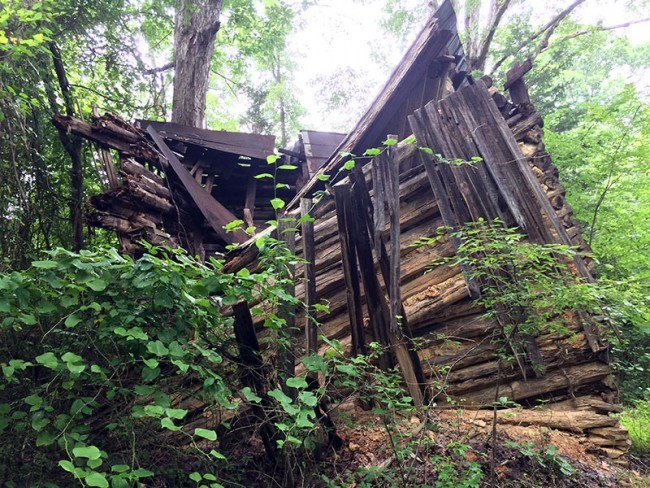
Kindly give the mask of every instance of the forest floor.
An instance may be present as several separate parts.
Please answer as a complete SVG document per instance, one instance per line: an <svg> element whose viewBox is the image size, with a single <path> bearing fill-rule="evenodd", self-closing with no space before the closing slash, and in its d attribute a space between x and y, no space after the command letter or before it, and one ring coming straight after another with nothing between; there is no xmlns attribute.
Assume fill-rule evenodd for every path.
<svg viewBox="0 0 650 488"><path fill-rule="evenodd" d="M334 455L329 478L335 481L335 485L350 488L373 486L407 487L412 486L461 487L483 486L518 487L650 487L650 458L630 457L617 463L609 459L602 450L589 442L584 436L539 426L497 425L497 442L494 448L492 442L493 426L484 420L473 418L471 410L432 410L424 421L416 416L386 422L384 418L351 404L337 414L337 424L344 439L344 448ZM495 475L483 474L492 472L493 465Z"/></svg>
<svg viewBox="0 0 650 488"><path fill-rule="evenodd" d="M338 405L331 413L344 445L337 451L330 449L317 450L308 460L301 456L292 466L301 477L290 486L338 488L406 488L545 487L640 487L650 487L650 457L629 456L616 462L609 459L606 454L583 435L537 426L497 425L497 443L492 443L493 425L477 416L474 410L431 408L426 415L405 417L386 412L381 415L361 407L358 401L351 400ZM241 475L239 486L286 486L277 465L272 466L264 456L259 436L254 435L246 442L238 442L238 448L228 456L233 468Z"/></svg>

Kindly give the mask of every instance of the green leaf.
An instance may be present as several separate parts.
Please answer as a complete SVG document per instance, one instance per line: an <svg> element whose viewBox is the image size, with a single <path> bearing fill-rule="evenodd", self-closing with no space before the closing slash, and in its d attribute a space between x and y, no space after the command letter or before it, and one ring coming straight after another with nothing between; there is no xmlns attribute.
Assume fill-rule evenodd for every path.
<svg viewBox="0 0 650 488"><path fill-rule="evenodd" d="M157 405L148 405L144 406L144 412L149 416L153 417L158 418L163 415L164 411L164 407Z"/></svg>
<svg viewBox="0 0 650 488"><path fill-rule="evenodd" d="M357 377L358 375L358 371L356 367L354 365L338 364L335 368L340 372L346 374L353 377Z"/></svg>
<svg viewBox="0 0 650 488"><path fill-rule="evenodd" d="M319 174L316 176L317 180L326 182L327 181L330 179L330 175L326 174Z"/></svg>
<svg viewBox="0 0 650 488"><path fill-rule="evenodd" d="M299 401L300 401L306 405L311 407L315 407L318 403L318 399L314 393L309 391L301 391L298 396Z"/></svg>
<svg viewBox="0 0 650 488"><path fill-rule="evenodd" d="M36 441L36 446L38 447L51 445L56 438L55 434L48 430L42 430L38 435Z"/></svg>
<svg viewBox="0 0 650 488"><path fill-rule="evenodd" d="M37 321L36 317L32 314L20 314L20 319L24 324L29 325L34 325L38 322Z"/></svg>
<svg viewBox="0 0 650 488"><path fill-rule="evenodd" d="M433 155L434 153L432 149L427 147L420 147L419 149L428 155Z"/></svg>
<svg viewBox="0 0 650 488"><path fill-rule="evenodd" d="M302 362L306 368L310 372L321 372L325 374L327 373L327 366L324 360L321 356L316 355L314 356L309 356L302 358Z"/></svg>
<svg viewBox="0 0 650 488"><path fill-rule="evenodd" d="M62 361L72 363L79 362L83 361L83 358L71 352L66 352L60 357Z"/></svg>
<svg viewBox="0 0 650 488"><path fill-rule="evenodd" d="M97 472L93 472L86 476L84 480L87 485L93 487L104 488L108 488L109 486L108 482L104 474Z"/></svg>
<svg viewBox="0 0 650 488"><path fill-rule="evenodd" d="M158 341L151 342L147 344L147 350L152 353L158 356L165 356L169 354L169 350L160 340L156 340Z"/></svg>
<svg viewBox="0 0 650 488"><path fill-rule="evenodd" d="M158 367L159 363L160 362L155 359L151 358L149 359L143 360L144 364L151 369L154 369Z"/></svg>
<svg viewBox="0 0 650 488"><path fill-rule="evenodd" d="M215 431L201 428L196 428L194 432L194 435L207 439L211 441L216 441L217 437L217 435Z"/></svg>
<svg viewBox="0 0 650 488"><path fill-rule="evenodd" d="M268 173L260 173L262 174L255 175L254 178L257 179L268 178L273 179L274 177L272 174Z"/></svg>
<svg viewBox="0 0 650 488"><path fill-rule="evenodd" d="M46 260L42 261L33 261L31 264L33 267L43 269L53 269L58 267L58 263L54 261L49 260Z"/></svg>
<svg viewBox="0 0 650 488"><path fill-rule="evenodd" d="M105 280L101 279L96 279L87 283L88 287L97 292L105 290L108 285L108 284Z"/></svg>
<svg viewBox="0 0 650 488"><path fill-rule="evenodd" d="M227 459L224 455L214 450L210 450L209 454L217 459L219 459L223 460Z"/></svg>
<svg viewBox="0 0 650 488"><path fill-rule="evenodd" d="M64 323L66 327L70 328L75 326L80 323L82 319L77 313L73 313L67 317Z"/></svg>
<svg viewBox="0 0 650 488"><path fill-rule="evenodd" d="M150 477L154 475L155 474L151 471L143 468L139 468L134 471L133 472L133 476L134 475L138 478Z"/></svg>
<svg viewBox="0 0 650 488"><path fill-rule="evenodd" d="M274 154L270 154L272 155L267 156L266 160L268 164L275 164L278 160L279 158L280 157Z"/></svg>
<svg viewBox="0 0 650 488"><path fill-rule="evenodd" d="M197 483L201 481L202 479L202 475L197 472L192 472L189 476L190 480L197 482Z"/></svg>
<svg viewBox="0 0 650 488"><path fill-rule="evenodd" d="M71 473L74 472L74 467L73 463L67 460L60 460L58 463L60 467L61 467L66 471Z"/></svg>
<svg viewBox="0 0 650 488"><path fill-rule="evenodd" d="M172 418L177 419L182 419L187 415L188 411L189 410L182 409L166 408L165 411L166 415L167 415Z"/></svg>
<svg viewBox="0 0 650 488"><path fill-rule="evenodd" d="M118 473L122 473L127 471L131 468L129 467L131 466L120 464L116 465L113 465L111 468L112 471Z"/></svg>
<svg viewBox="0 0 650 488"><path fill-rule="evenodd" d="M393 138L390 138L382 142L383 145L388 146L393 146L397 144L398 142L398 140Z"/></svg>
<svg viewBox="0 0 650 488"><path fill-rule="evenodd" d="M136 385L138 386L134 387L134 392L138 395L143 396L147 396L152 394L156 391L156 387L149 385Z"/></svg>
<svg viewBox="0 0 650 488"><path fill-rule="evenodd" d="M35 358L36 362L50 369L54 369L58 366L59 362L56 356L51 352L47 352L40 355Z"/></svg>
<svg viewBox="0 0 650 488"><path fill-rule="evenodd" d="M73 448L72 452L75 457L79 457L86 458L93 460L95 459L99 459L101 455L101 451L97 447L93 446L87 446L83 447L77 447Z"/></svg>
<svg viewBox="0 0 650 488"><path fill-rule="evenodd" d="M297 166L293 165L285 164L287 165L282 165L278 166L278 169L283 170L294 170L298 168Z"/></svg>
<svg viewBox="0 0 650 488"><path fill-rule="evenodd" d="M406 144L416 143L416 137L413 135L410 136L403 140L403 143Z"/></svg>
<svg viewBox="0 0 650 488"><path fill-rule="evenodd" d="M160 374L160 367L152 368L145 366L142 371L141 375L144 381L151 381L158 377Z"/></svg>
<svg viewBox="0 0 650 488"><path fill-rule="evenodd" d="M343 169L348 171L352 170L355 166L355 160L353 159L346 161L343 166Z"/></svg>
<svg viewBox="0 0 650 488"><path fill-rule="evenodd" d="M56 310L56 307L52 302L46 301L40 303L37 307L37 311L42 314L45 314L53 312Z"/></svg>
<svg viewBox="0 0 650 488"><path fill-rule="evenodd" d="M292 378L288 378L286 381L287 386L291 387L292 388L303 389L308 387L307 383L304 377L293 377Z"/></svg>
<svg viewBox="0 0 650 488"><path fill-rule="evenodd" d="M260 403L262 399L253 392L250 387L246 387L242 388L241 392L248 402L249 401L255 403Z"/></svg>
<svg viewBox="0 0 650 488"><path fill-rule="evenodd" d="M279 198L274 198L270 200L270 202L274 210L282 209L285 205L285 201Z"/></svg>
<svg viewBox="0 0 650 488"><path fill-rule="evenodd" d="M35 414L33 419L31 423L32 429L33 429L37 432L39 432L43 430L43 428L50 424L50 419L46 418L47 417L38 416L38 413L42 414L42 410Z"/></svg>
<svg viewBox="0 0 650 488"><path fill-rule="evenodd" d="M164 418L162 419L161 420L161 426L172 431L176 431L180 430L180 427L176 426L171 418Z"/></svg>
<svg viewBox="0 0 650 488"><path fill-rule="evenodd" d="M377 148L369 148L371 149L367 149L364 153L364 155L374 157L374 156L378 156L381 152L381 149Z"/></svg>

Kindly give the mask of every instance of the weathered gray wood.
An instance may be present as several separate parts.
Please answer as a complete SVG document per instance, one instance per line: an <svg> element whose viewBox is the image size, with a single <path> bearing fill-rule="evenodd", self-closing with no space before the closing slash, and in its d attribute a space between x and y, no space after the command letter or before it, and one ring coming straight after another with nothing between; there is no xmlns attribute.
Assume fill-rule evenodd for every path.
<svg viewBox="0 0 650 488"><path fill-rule="evenodd" d="M296 352L295 348L296 322L295 318L296 308L294 303L280 303L278 317L284 322L279 331L280 343L278 347L278 375L283 391L290 397L296 399L297 391L293 388L287 386L286 380L295 376ZM278 217L278 239L283 241L289 253L295 254L295 219L285 216ZM280 277L285 281L283 286L285 293L291 296L295 296L295 266L289 263L284 263L285 268Z"/></svg>
<svg viewBox="0 0 650 488"><path fill-rule="evenodd" d="M317 354L318 349L318 330L315 321L315 311L313 306L317 303L316 267L315 265L316 259L314 239L314 223L308 219L301 222L303 258L305 262L303 267L305 296L304 300L307 308L304 327L305 331L305 338L307 355ZM312 200L306 198L301 200L301 215L303 218L308 217L312 206Z"/></svg>
<svg viewBox="0 0 650 488"><path fill-rule="evenodd" d="M237 230L230 233L225 231L224 226L237 219L233 214L210 195L205 190L190 174L153 128L154 127L148 126L147 131L163 154L174 172L184 186L203 215L210 224L214 231L227 243L242 243L248 240L248 235L241 230Z"/></svg>
<svg viewBox="0 0 650 488"><path fill-rule="evenodd" d="M351 211L350 191L348 187L335 186L334 192L337 214L338 234L340 246L340 251L349 317L350 330L352 341L353 354L367 354L367 350L363 325L363 316L361 295L357 263L357 254L355 236L348 231L354 227L350 219L354 218ZM325 290L320 290L323 295Z"/></svg>
<svg viewBox="0 0 650 488"><path fill-rule="evenodd" d="M239 352L239 360L241 367L241 380L244 386L248 386L253 392L262 399L261 404L251 403L252 410L260 423L260 434L268 457L273 461L277 455L277 447L276 443L277 433L274 425L269 419L266 412L271 410L272 404L267 394L266 381L264 373L263 361L248 304L244 301L235 304L233 308L235 323L234 330Z"/></svg>

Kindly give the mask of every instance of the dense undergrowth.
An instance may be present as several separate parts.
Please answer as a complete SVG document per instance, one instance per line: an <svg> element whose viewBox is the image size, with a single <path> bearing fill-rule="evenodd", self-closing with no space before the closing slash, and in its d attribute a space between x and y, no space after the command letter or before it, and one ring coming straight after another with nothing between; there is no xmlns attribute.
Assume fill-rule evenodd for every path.
<svg viewBox="0 0 650 488"><path fill-rule="evenodd" d="M522 443L497 434L479 441L461 432L450 436L432 414L436 399L416 409L397 370L381 371L374 364L382 349L374 343L369 356L350 357L340 343L324 339L331 348L324 356L307 356L287 343L286 322L278 311L286 304L299 308L305 306L285 291L291 268L299 261L276 240L263 238L257 244L260 250L259 270L224 273L222 260L201 264L181 251L153 248L136 262L113 251L71 253L59 248L24 271L0 275L0 430L4 440L0 447L0 481L5 486L92 486L96 487L163 486L351 486L448 486L574 486L580 476L594 473L571 464L551 443ZM614 305L602 301L603 289L573 281L561 282L556 256L572 257L572 250L521 244L519 235L480 222L464 230L464 261L480 276L516 273L514 285L483 296L484 304L492 317L512 301L509 313L527 320L507 321L495 340L503 342L503 367L514 367L520 345L511 340L515 333L532 334L558 317L556 309L586 305L603 314ZM329 400L334 406L354 401L374 416L367 432L379 431L383 460L378 464L360 464L345 439L334 436L325 414ZM234 331L231 306L245 300L253 317L263 322L264 332L260 336L264 361L263 370L250 370ZM640 404L636 411L622 415L639 449L648 449L647 404ZM278 372L278 354L285 351L300 357L302 373L283 379ZM498 466L508 466L509 473L526 472L526 484L512 485L512 475L499 477ZM320 376L322 387L307 381L303 372ZM507 398L500 398L494 408L512 406ZM514 248L505 262L494 257ZM258 375L255 383L243 381L249 374ZM483 254L482 263L466 259ZM533 316L531 311L544 308L544 315ZM345 415L337 416L337 423L346 423ZM265 434L271 445L261 445ZM444 383L437 388L444 395Z"/></svg>

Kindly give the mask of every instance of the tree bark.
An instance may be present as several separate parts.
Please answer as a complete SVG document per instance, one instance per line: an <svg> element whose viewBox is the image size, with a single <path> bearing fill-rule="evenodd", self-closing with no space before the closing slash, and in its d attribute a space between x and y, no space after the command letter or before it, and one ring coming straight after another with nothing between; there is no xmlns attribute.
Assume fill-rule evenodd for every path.
<svg viewBox="0 0 650 488"><path fill-rule="evenodd" d="M79 251L84 247L83 224L83 169L82 140L79 136L71 134L59 129L59 134L62 144L69 155L72 163L70 175L71 179L71 195L69 204L70 210L70 222L72 230L72 246L74 251ZM49 46L59 86L63 99L67 115L71 117L75 115L73 99L60 51L55 42L50 42Z"/></svg>
<svg viewBox="0 0 650 488"><path fill-rule="evenodd" d="M172 122L200 128L204 127L206 98L210 73L210 68L216 35L220 26L220 14L222 6L222 0L180 0L175 19L174 48L175 71L172 110Z"/></svg>

